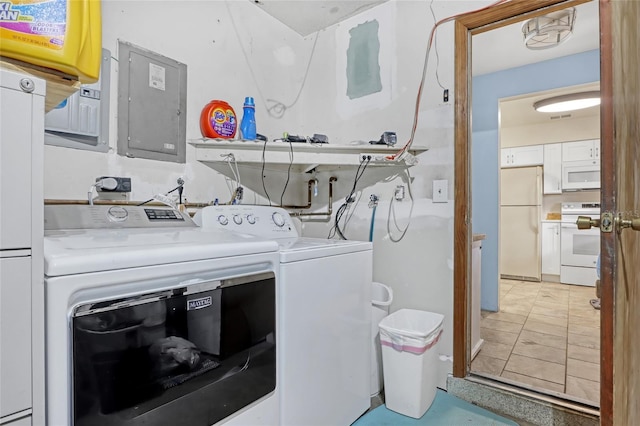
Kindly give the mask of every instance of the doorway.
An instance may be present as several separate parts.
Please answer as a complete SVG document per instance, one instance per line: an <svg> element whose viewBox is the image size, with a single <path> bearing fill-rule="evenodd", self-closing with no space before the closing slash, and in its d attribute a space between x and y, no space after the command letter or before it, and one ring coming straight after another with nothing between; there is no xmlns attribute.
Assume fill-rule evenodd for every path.
<svg viewBox="0 0 640 426"><path fill-rule="evenodd" d="M539 392L564 398L593 407L599 407L599 387L600 312L589 303L596 298L596 260L599 249L599 232L571 230L573 224L561 222L561 215L569 206L600 203L600 190L561 191L561 173L555 173L556 159L560 158L566 141L600 139L599 112L598 106L565 113L561 116L536 112L532 105L540 100L569 93L600 90L597 82L498 99L499 124L497 138L502 160L492 172L499 175L498 257L483 249L482 258L483 266L492 261L498 264L497 286L483 285L483 289L497 292L495 306L487 300L488 309L483 310L481 317L470 320L480 322L480 336L483 342L477 353L472 352L471 373L535 390ZM572 232L589 240L589 247L581 243L579 250L593 250L593 268L581 269L594 277L561 277L561 259L560 240ZM477 231L476 218L488 213L481 210L485 203L473 204L473 233L488 233L482 227ZM573 56L576 63L591 62L597 70L597 51ZM489 167L485 162L478 164L475 156L487 143L485 136L479 148L473 143L473 174L478 168ZM555 60L550 60L546 67L556 69ZM595 72L585 78L600 78ZM564 148L572 147L575 142L569 142Z"/></svg>
<svg viewBox="0 0 640 426"><path fill-rule="evenodd" d="M472 96L470 92L471 85L470 52L469 46L473 36L491 30L584 3L580 1L561 2L557 1L546 1L533 4L522 2L514 2L510 5L502 5L482 16L477 15L467 21L461 19L456 26L456 92L456 226L456 242L465 242L466 246L473 229L469 221L471 214L468 203L471 195L472 179L470 163L471 151L469 144L473 131L469 122L470 99L474 99L474 126L477 115L475 105L476 96ZM528 383L523 380L523 375L533 379L540 369L537 365L531 369L532 349L538 354L543 346L548 346L546 357L565 362L563 366L559 361L546 377L552 379L556 376L562 376L562 383L555 383L561 386L551 389L546 389L547 393L556 396L562 396L565 390L568 352L567 337L563 337L563 349L555 352L553 345L541 345L542 341L536 341L536 331L523 328L534 306L523 316L521 325L513 321L508 327L518 328L518 334L514 333L513 345L507 349L506 345L500 349L510 352L501 369L513 360L510 370L511 377L507 379L501 374L493 374L511 384L516 384L522 387L541 389L540 383L532 380ZM456 335L459 339L454 344L454 376L465 377L474 371L471 362L472 354L468 343L468 321L467 326L460 330L456 330ZM540 295L541 303L547 297L551 298L562 289L538 283L538 288L527 287L527 282L514 283L509 289L505 284L505 290L512 291L517 283L520 288L514 290L519 298L536 301ZM456 314L468 315L468 292L466 283L470 282L467 270L459 271L457 267L454 278L455 286ZM462 257L457 257L466 267L469 260L469 250L465 247L461 247ZM514 370L513 364L522 363L524 368L529 368L529 374L520 374ZM532 318L531 326L545 327L542 318ZM591 405L596 405L599 393L596 389L590 396ZM568 309L571 296L568 291L563 297ZM499 284L497 272L495 286ZM595 360L599 360L599 355L595 352ZM456 360L464 359L464 363L456 362ZM595 371L595 376L600 376L599 371ZM456 345L460 342L466 342L461 346ZM520 339L522 332L526 338ZM467 120L464 124L459 118ZM497 221L499 213L494 215ZM585 294L573 298L585 297ZM548 307L538 306L542 310ZM500 330L504 334L507 330Z"/></svg>
<svg viewBox="0 0 640 426"><path fill-rule="evenodd" d="M599 0L601 95L601 110L602 214L600 218L586 218L586 226L601 226L602 280L601 335L601 374L600 421L601 425L630 424L640 413L640 400L637 396L640 388L640 360L633 351L640 341L640 311L634 308L640 303L640 269L636 261L640 247L640 229L640 198L637 193L640 182L640 151L637 144L637 136L640 132L640 122L636 119L640 113L640 62L637 55L637 40L640 36L640 3ZM470 152L470 46L471 36L521 20L524 15L542 14L582 3L578 1L541 0L533 2L515 0L496 7L463 16L455 24L456 51L455 162L456 173L454 248L457 265L454 269L454 360L453 373L456 378L466 378L469 372L470 346L468 341L470 304L469 299L471 276L470 264L472 236L470 222L471 213ZM614 370L619 372L614 378Z"/></svg>

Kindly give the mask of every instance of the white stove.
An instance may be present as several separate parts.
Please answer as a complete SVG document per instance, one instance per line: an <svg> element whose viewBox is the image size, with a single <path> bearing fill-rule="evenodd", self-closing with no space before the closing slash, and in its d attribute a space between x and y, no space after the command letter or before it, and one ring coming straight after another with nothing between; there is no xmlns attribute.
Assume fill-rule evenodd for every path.
<svg viewBox="0 0 640 426"><path fill-rule="evenodd" d="M594 286L597 279L596 265L598 256L600 252L600 231L597 227L586 230L579 230L576 223L578 216L600 217L600 203L567 203L562 205L561 212L561 271L560 282L567 284Z"/></svg>

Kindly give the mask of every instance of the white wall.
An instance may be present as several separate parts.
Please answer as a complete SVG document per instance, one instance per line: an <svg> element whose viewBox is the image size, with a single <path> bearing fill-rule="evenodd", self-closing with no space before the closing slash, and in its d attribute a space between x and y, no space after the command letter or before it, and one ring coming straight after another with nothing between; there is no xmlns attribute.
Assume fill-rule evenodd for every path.
<svg viewBox="0 0 640 426"><path fill-rule="evenodd" d="M117 58L117 39L123 40L187 64L188 68L187 113L187 140L201 137L198 122L201 109L211 99L226 99L240 115L244 96L255 96L258 131L274 139L284 131L297 134L325 133L336 145L377 139L383 131L396 131L399 147L408 140L429 32L434 22L427 1L391 1L318 33L318 40L305 86L297 105L289 109L282 119L271 118L265 112L265 98L275 98L288 105L295 99L303 79L315 36L302 37L246 1L126 1L104 0L103 5L103 45ZM406 307L444 313L445 329L439 352L451 356L453 341L453 159L453 24L446 24L438 31L439 75L441 84L449 89L451 102L442 104L442 90L435 78L436 55L432 49L423 96L415 144L430 147L429 151L419 156L420 164L410 169L415 203L410 219L410 197L394 204L398 228L411 227L400 243L392 243L387 230L390 200L397 185L408 183L402 176L364 189L346 230L347 238L368 240L371 214L366 202L372 192L382 199L377 210L374 233L374 280L390 285L396 294L391 311ZM174 187L178 176L186 177L185 196L189 202L210 202L216 197L226 201L230 194L221 175L195 161L194 147L187 145L187 164L179 164L121 157L115 153L117 129L117 61L112 61L110 153L101 154L48 146L45 151L45 199L85 199L88 186L100 175L130 176L132 180L131 200L144 200ZM380 21L381 63L384 74L383 95L349 101L338 90L345 75L343 56L349 29L372 18ZM433 4L438 19L486 5L489 1L466 1L448 2L440 0ZM433 179L446 179L449 183L449 203L432 204ZM304 235L326 237L331 225L324 222L303 222ZM341 171L338 187L344 194L352 184L352 171ZM440 370L439 386L445 387L446 374L451 371L451 362L445 362ZM236 24L252 70L252 75L235 33L232 17ZM391 234L395 239L401 235L390 219ZM364 179L378 180L374 171L368 170ZM324 185L318 199L325 200L327 189ZM314 201L320 211L327 206ZM247 195L248 202L260 199ZM342 202L334 202L334 212Z"/></svg>

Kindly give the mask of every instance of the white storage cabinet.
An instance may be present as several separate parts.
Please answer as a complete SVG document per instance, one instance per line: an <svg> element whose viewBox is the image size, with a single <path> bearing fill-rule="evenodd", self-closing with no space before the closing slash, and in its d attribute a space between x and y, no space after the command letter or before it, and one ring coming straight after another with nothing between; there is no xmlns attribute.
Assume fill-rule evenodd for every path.
<svg viewBox="0 0 640 426"><path fill-rule="evenodd" d="M45 81L29 75L0 68L0 271L0 425L31 425L35 400L42 408L44 401L44 386L43 285L43 178L44 113ZM37 419L33 419L33 424L43 424L44 410L38 409ZM32 379L40 384L33 388Z"/></svg>
<svg viewBox="0 0 640 426"><path fill-rule="evenodd" d="M501 168L543 165L544 154L543 153L543 145L531 145L533 146L528 146L508 148L501 148Z"/></svg>

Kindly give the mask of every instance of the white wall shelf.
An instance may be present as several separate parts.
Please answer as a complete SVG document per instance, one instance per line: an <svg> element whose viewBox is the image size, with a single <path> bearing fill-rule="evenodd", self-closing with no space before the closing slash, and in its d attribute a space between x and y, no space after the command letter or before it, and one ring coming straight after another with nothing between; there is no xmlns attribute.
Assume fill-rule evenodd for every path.
<svg viewBox="0 0 640 426"><path fill-rule="evenodd" d="M271 141L266 143L259 141L227 140L222 139L196 139L189 142L196 150L196 159L204 164L221 163L226 163L229 154L233 154L235 160L239 165L262 166L264 153L265 170L287 170L292 163L291 172L304 173L314 170L319 171L328 171L346 168L356 167L360 164L362 154L370 154L373 158L368 167L378 167L405 168L416 164L415 156L428 150L426 147L411 147L408 151L408 155L399 160L388 160L384 158L396 153L402 148L401 144L393 146L368 144L354 145L291 143ZM293 161L291 161L291 148L293 152Z"/></svg>

